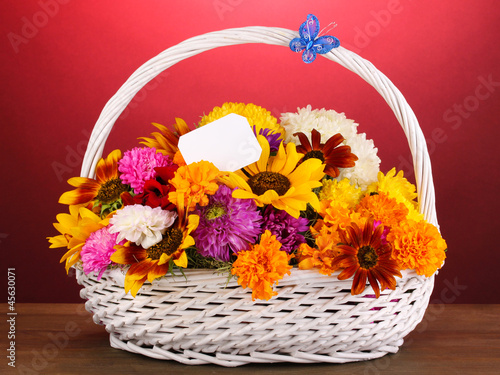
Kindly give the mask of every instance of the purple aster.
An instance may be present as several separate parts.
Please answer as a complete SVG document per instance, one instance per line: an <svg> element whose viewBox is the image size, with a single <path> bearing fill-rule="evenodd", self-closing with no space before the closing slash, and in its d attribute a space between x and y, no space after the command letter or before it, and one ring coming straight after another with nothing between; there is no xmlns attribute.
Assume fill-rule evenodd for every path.
<svg viewBox="0 0 500 375"><path fill-rule="evenodd" d="M88 275L91 271L98 275L98 279L101 278L108 265L112 263L110 259L111 256L115 251L114 247L117 243L116 241L118 233L113 234L109 232L108 227L104 227L90 234L82 248L80 255L83 265L83 271ZM124 240L119 243L121 245L127 242Z"/></svg>
<svg viewBox="0 0 500 375"><path fill-rule="evenodd" d="M259 132L259 135L263 135L267 140L270 146L270 151L273 152L277 152L282 141L283 140L278 138L282 135L279 133L273 133L271 129L265 128L261 128ZM253 131L256 136L256 127L254 124L253 129Z"/></svg>
<svg viewBox="0 0 500 375"><path fill-rule="evenodd" d="M309 228L309 220L301 217L295 218L284 211L280 210L276 210L270 205L264 210L263 217L264 222L262 227L262 231L269 230L282 245L281 250L285 251L289 254L299 247L299 245L306 242L305 237L299 232L306 232Z"/></svg>
<svg viewBox="0 0 500 375"><path fill-rule="evenodd" d="M118 163L118 170L122 173L120 177L123 183L131 186L134 190L134 194L141 194L144 190L144 185L146 181L154 179L157 174L154 168L171 166L174 164L167 155L157 152L155 148L150 148L146 147L142 148L137 147L125 152L122 159Z"/></svg>
<svg viewBox="0 0 500 375"><path fill-rule="evenodd" d="M199 225L192 235L195 239L196 245L200 254L205 257L209 256L221 261L229 261L232 253L236 253L242 250L248 249L249 243L254 243L261 232L260 226L262 222L262 218L256 206L255 202L251 199L237 199L232 197L232 190L225 185L221 185L215 194L209 197L209 204L203 207L197 207L194 213L200 216Z"/></svg>

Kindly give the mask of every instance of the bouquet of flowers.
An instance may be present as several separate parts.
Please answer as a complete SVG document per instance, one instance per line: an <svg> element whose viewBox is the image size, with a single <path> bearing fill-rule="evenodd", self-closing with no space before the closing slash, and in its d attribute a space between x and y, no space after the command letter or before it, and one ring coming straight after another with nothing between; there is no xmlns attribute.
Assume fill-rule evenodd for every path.
<svg viewBox="0 0 500 375"><path fill-rule="evenodd" d="M319 273L343 280L352 278L351 294L361 294L369 283L377 299L385 288L395 289L402 270L411 269L430 278L443 264L447 247L437 228L426 221L418 211L416 187L394 169L385 174L379 171L380 160L372 140L357 132L357 123L332 110L303 108L294 113L283 113L279 121L267 110L254 104L226 103L201 118L199 128L233 112L246 118L262 150L258 161L232 172L220 170L210 161L204 160L187 164L178 148L179 138L191 131L183 120L177 119L172 129L156 123L157 132L140 140L144 146L123 152L115 150L97 163L95 178L73 177L67 182L76 189L63 193L58 202L69 206L69 213L60 213L54 226L61 235L48 238L52 248L68 248L61 260L67 268L75 267L100 278L107 269L120 267L125 274L125 291L136 297L145 281L171 277L175 269L194 268L210 268L236 278L242 287L252 289L252 298L268 300L278 293L272 288L295 267L302 269L317 269Z"/></svg>

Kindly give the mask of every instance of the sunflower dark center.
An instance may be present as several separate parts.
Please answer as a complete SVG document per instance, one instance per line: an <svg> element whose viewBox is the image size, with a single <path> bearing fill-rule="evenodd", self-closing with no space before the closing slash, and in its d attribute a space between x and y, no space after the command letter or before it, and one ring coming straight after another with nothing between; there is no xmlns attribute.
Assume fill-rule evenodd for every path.
<svg viewBox="0 0 500 375"><path fill-rule="evenodd" d="M222 216L226 214L226 212L225 208L222 204L218 204L216 203L211 206L206 210L205 214L205 218L208 220L212 220Z"/></svg>
<svg viewBox="0 0 500 375"><path fill-rule="evenodd" d="M119 197L120 199L120 194L127 190L127 186L121 183L121 179L117 177L109 180L102 184L97 194L96 199L105 204L115 202Z"/></svg>
<svg viewBox="0 0 500 375"><path fill-rule="evenodd" d="M269 190L273 190L280 195L284 195L288 191L291 186L291 184L287 177L279 173L265 171L267 172L261 172L249 178L248 183L251 188L253 193L257 195L261 195Z"/></svg>
<svg viewBox="0 0 500 375"><path fill-rule="evenodd" d="M378 258L376 251L373 247L369 246L364 246L359 249L359 250L357 255L359 263L362 268L369 269L373 267L377 264Z"/></svg>
<svg viewBox="0 0 500 375"><path fill-rule="evenodd" d="M177 228L172 228L167 230L160 242L152 246L146 250L147 255L149 259L156 260L160 259L161 255L165 253L169 256L173 254L178 249L182 242L183 234L181 230Z"/></svg>
<svg viewBox="0 0 500 375"><path fill-rule="evenodd" d="M313 150L306 153L303 158L302 161L309 160L307 159L313 158L320 159L323 163L325 160L324 155L322 151L318 150Z"/></svg>

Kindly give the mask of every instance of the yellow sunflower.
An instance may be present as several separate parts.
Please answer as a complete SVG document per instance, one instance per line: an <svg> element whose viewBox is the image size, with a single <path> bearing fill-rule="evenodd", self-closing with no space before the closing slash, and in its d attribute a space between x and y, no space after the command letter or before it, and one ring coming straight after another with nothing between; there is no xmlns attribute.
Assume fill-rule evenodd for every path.
<svg viewBox="0 0 500 375"><path fill-rule="evenodd" d="M311 158L297 166L303 155L297 152L295 144L289 142L285 148L281 142L276 156L270 156L270 146L265 137L259 135L257 138L262 148L262 153L258 161L245 167L244 172L240 171L230 173L228 177L224 179L226 184L232 188L239 187L232 194L233 198L244 199L253 199L259 207L270 204L279 210L283 210L297 219L302 211L306 210L308 202L314 209L319 210L319 201L317 195L311 190L322 185L320 181L323 176L324 164L318 159Z"/></svg>
<svg viewBox="0 0 500 375"><path fill-rule="evenodd" d="M56 236L47 238L51 244L50 248L66 247L69 249L61 258L60 262L66 261L66 271L80 260L80 253L82 248L90 234L108 225L109 223L109 217L102 219L90 210L82 205L71 205L69 208L70 214L59 214L55 217L59 222L52 225L62 234Z"/></svg>
<svg viewBox="0 0 500 375"><path fill-rule="evenodd" d="M122 155L120 150L115 150L110 153L106 159L101 158L97 164L96 169L96 178L94 179L83 177L74 177L69 179L68 183L76 189L63 193L59 199L59 203L70 205L75 205L87 203L96 200L102 203L111 203L120 198L120 193L127 191L127 186L123 184L119 176L118 163Z"/></svg>
<svg viewBox="0 0 500 375"><path fill-rule="evenodd" d="M179 118L176 118L176 123L173 125L175 130L173 131L169 129L165 126L160 124L154 123L152 124L161 132L154 132L150 135L155 138L140 137L140 139L144 140L140 142L148 147L153 148L165 155L169 155L172 159L178 150L179 137L191 131L190 130L185 121Z"/></svg>
<svg viewBox="0 0 500 375"><path fill-rule="evenodd" d="M220 107L214 107L212 111L207 115L203 116L198 125L202 126L221 118L231 113L234 113L246 117L251 127L255 127L255 134L261 134L261 130L268 129L272 133L281 134L280 138L283 138L285 131L283 127L277 123L277 119L266 109L251 103L247 104L241 103L226 102Z"/></svg>
<svg viewBox="0 0 500 375"><path fill-rule="evenodd" d="M110 258L113 262L130 266L125 277L125 292L135 296L146 280L150 282L167 274L169 270L169 264L171 260L179 267L187 268L188 260L185 249L196 244L190 233L197 228L199 221L199 215L187 215L184 211L183 206L178 208L179 217L172 227L168 228L160 242L146 249L129 243L115 246L116 251Z"/></svg>

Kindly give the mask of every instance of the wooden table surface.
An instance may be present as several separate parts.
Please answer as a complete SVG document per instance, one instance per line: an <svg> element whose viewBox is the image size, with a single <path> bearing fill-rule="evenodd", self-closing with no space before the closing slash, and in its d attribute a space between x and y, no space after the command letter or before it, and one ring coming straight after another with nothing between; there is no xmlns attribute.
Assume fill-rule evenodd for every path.
<svg viewBox="0 0 500 375"><path fill-rule="evenodd" d="M5 355L5 344L9 345L8 334L9 325L6 304L0 304L5 317L1 319L1 353L0 374L201 374L298 374L302 375L317 374L474 374L500 374L500 305L430 305L423 320L417 328L406 337L405 343L398 353L370 361L345 364L315 364L311 365L289 364L247 365L235 368L224 368L213 365L189 366L170 361L161 361L111 348L104 327L94 324L89 313L84 310L83 304L17 304L15 322L15 369L8 366L9 359Z"/></svg>

